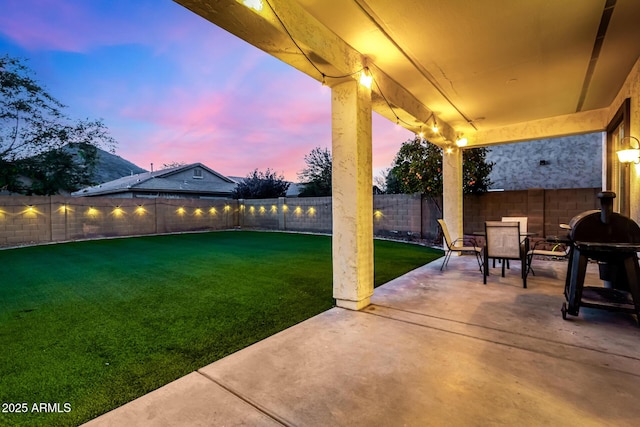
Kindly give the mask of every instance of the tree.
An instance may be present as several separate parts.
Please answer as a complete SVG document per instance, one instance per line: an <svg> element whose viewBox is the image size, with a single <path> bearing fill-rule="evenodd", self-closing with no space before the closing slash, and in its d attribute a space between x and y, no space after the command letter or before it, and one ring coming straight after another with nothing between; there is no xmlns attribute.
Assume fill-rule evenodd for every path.
<svg viewBox="0 0 640 427"><path fill-rule="evenodd" d="M316 147L308 154L304 158L307 167L297 174L303 185L303 188L299 195L300 197L321 196L331 196L332 192L332 157L329 150Z"/></svg>
<svg viewBox="0 0 640 427"><path fill-rule="evenodd" d="M21 174L29 180L30 184L22 188L22 192L28 195L53 195L63 192L70 193L77 190L91 181L91 177L97 160L97 148L89 144L72 144L59 149L53 149L39 155L17 161Z"/></svg>
<svg viewBox="0 0 640 427"><path fill-rule="evenodd" d="M387 191L388 177L391 170L392 169L388 168L387 169L380 171L378 175L373 177L373 183L383 194L388 192Z"/></svg>
<svg viewBox="0 0 640 427"><path fill-rule="evenodd" d="M94 149L100 147L114 151L115 142L101 120L81 120L73 122L62 112L66 106L52 96L31 76L33 72L20 60L6 55L0 58L0 164L2 168L0 175L0 189L29 194L54 194L61 190L72 191L91 184L90 178L96 155ZM63 150L65 146L76 153L72 155ZM21 177L29 178L25 182Z"/></svg>
<svg viewBox="0 0 640 427"><path fill-rule="evenodd" d="M284 180L284 176L278 175L273 171L268 168L265 172L261 172L256 169L251 173L241 182L237 186L232 193L232 197L236 199L273 198L285 196L290 184Z"/></svg>
<svg viewBox="0 0 640 427"><path fill-rule="evenodd" d="M391 170L387 176L387 192L406 193L423 193L434 200L443 193L442 174L442 160L443 152L440 147L418 138L404 142L396 156ZM480 194L486 192L491 183L489 176L494 164L486 161L487 148L471 148L463 151L463 190L465 194Z"/></svg>

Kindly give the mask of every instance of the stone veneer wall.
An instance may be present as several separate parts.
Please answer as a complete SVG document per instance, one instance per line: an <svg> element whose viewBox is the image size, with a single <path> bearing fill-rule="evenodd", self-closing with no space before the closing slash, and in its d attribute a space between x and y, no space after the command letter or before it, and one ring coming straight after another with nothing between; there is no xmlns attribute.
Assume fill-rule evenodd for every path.
<svg viewBox="0 0 640 427"><path fill-rule="evenodd" d="M332 206L330 197L247 200L159 199L76 198L57 196L50 197L0 196L0 246L15 245L108 237L236 228L321 232L330 233L332 228ZM493 192L478 196L468 195L464 197L464 232L468 234L482 230L485 220L498 220L503 216L528 216L528 230L542 236L559 233L559 223L568 223L573 216L586 210L600 208L596 195L600 190L595 188L550 190L537 189L503 192ZM373 220L374 234L380 236L435 240L440 232L436 220L441 217L441 200L435 201L417 194L411 195L375 195L373 202Z"/></svg>

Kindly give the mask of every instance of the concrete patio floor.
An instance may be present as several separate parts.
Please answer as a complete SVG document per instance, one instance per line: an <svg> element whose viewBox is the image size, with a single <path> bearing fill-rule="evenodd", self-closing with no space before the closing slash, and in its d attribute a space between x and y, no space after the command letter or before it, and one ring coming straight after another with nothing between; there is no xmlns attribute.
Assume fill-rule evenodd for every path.
<svg viewBox="0 0 640 427"><path fill-rule="evenodd" d="M445 271L440 272L441 259L377 288L371 306L360 312L334 308L190 374L87 423L86 426L229 426L241 425L334 426L452 426L521 425L635 426L640 424L640 329L632 315L582 307L579 316L563 320L560 311L566 262L535 260L536 276L529 276L527 289L522 289L519 266L514 264L503 279L495 268L485 287L473 256L453 257ZM591 264L585 285L599 284L596 264Z"/></svg>

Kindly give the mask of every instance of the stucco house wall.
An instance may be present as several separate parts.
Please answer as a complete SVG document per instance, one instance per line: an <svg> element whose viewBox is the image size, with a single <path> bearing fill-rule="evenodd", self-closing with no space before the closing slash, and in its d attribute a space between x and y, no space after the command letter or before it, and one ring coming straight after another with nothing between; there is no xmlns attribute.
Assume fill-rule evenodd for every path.
<svg viewBox="0 0 640 427"><path fill-rule="evenodd" d="M500 145L490 147L490 151L487 155L487 160L495 163L490 178L493 183L489 189L518 190L524 190L532 188L557 189L566 188L600 188L602 184L602 134L597 132L592 134L576 135L557 138Z"/></svg>

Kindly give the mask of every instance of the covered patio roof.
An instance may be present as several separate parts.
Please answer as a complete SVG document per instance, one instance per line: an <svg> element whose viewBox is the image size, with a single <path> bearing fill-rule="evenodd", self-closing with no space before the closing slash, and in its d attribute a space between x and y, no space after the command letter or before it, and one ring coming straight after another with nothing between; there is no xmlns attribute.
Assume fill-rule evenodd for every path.
<svg viewBox="0 0 640 427"><path fill-rule="evenodd" d="M214 2L203 0L175 0L199 15L318 80L331 85L337 80L327 76L343 76L358 72L367 65L376 81L372 88L372 110L417 133L422 126L431 142L445 145L462 135L469 140L469 146L490 144L605 130L613 101L640 55L640 6L636 0L564 1L531 0L519 2L458 0L434 2L415 0L388 1L384 0L222 0ZM435 118L441 130L438 134L428 132Z"/></svg>
<svg viewBox="0 0 640 427"><path fill-rule="evenodd" d="M440 1L402 0L218 0L174 0L199 15L327 85L332 89L332 120L333 258L334 296L339 307L362 309L368 305L373 294L372 171L371 111L375 111L416 133L423 131L427 140L446 148L443 158L443 217L454 240L462 235L462 151L470 147L600 131L607 133L603 162L603 187L619 193L616 208L638 221L640 216L640 168L634 175L614 157L627 135L640 135L640 30L640 4L636 0L564 1L533 0L513 2L497 0L462 0ZM363 75L372 75L374 84L357 84Z"/></svg>

